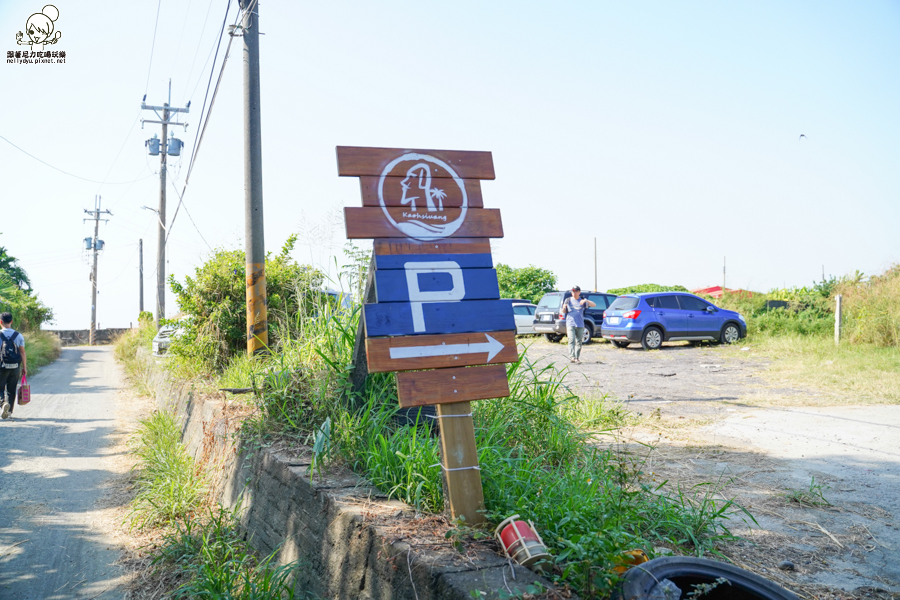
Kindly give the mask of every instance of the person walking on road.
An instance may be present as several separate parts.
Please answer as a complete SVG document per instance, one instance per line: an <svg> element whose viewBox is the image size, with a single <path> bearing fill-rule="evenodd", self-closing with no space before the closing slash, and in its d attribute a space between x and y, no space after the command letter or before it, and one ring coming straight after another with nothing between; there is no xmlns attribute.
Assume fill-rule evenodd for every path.
<svg viewBox="0 0 900 600"><path fill-rule="evenodd" d="M0 401L2 401L2 420L11 417L16 400L17 385L21 376L27 374L25 343L24 337L18 332L11 328L12 322L12 316L10 312L5 312L0 315L0 364Z"/></svg>
<svg viewBox="0 0 900 600"><path fill-rule="evenodd" d="M585 325L584 320L584 308L597 306L594 302L580 297L581 289L578 285L572 288L572 296L566 299L563 306L563 313L566 317L566 323L570 363L580 363L580 355L582 347L584 330Z"/></svg>

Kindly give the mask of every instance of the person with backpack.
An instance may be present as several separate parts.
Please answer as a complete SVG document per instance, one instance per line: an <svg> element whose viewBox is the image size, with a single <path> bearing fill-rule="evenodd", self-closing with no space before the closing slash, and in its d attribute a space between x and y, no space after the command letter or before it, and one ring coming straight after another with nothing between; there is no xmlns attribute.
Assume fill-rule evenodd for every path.
<svg viewBox="0 0 900 600"><path fill-rule="evenodd" d="M2 419L8 419L12 414L16 399L17 386L21 376L27 373L25 342L23 335L11 328L12 316L10 312L0 314L0 363L0 401L2 401Z"/></svg>

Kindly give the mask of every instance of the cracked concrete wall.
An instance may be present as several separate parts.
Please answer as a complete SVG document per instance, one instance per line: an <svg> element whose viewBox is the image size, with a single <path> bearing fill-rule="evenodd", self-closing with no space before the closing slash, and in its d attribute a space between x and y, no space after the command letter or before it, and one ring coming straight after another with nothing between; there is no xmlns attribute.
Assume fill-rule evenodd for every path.
<svg viewBox="0 0 900 600"><path fill-rule="evenodd" d="M548 581L492 552L481 549L463 555L451 549L442 536L412 545L396 534L398 529L415 530L414 510L401 502L390 500L364 480L346 470L311 476L310 461L295 456L309 456L308 448L295 448L290 454L249 442L236 443L239 420L230 417L225 400L202 399L190 386L169 381L164 370L151 365L148 382L161 409L173 410L182 422L182 440L189 452L207 467L215 495L226 508L241 507L244 532L263 556L276 552L278 563L301 562L296 578L296 589L325 599L470 600L475 589L482 598L498 598L500 589L514 593L537 581L550 588ZM144 356L149 363L160 359Z"/></svg>

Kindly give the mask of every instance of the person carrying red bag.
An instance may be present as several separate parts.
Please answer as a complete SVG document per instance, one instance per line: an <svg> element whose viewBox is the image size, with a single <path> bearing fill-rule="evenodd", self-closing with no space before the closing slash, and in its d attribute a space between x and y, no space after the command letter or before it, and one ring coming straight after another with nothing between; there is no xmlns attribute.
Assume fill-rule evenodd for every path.
<svg viewBox="0 0 900 600"><path fill-rule="evenodd" d="M0 364L0 400L2 400L2 411L0 415L3 420L11 417L16 400L17 387L21 375L27 375L27 362L24 337L18 332L11 328L12 322L12 316L10 312L5 312L0 315Z"/></svg>

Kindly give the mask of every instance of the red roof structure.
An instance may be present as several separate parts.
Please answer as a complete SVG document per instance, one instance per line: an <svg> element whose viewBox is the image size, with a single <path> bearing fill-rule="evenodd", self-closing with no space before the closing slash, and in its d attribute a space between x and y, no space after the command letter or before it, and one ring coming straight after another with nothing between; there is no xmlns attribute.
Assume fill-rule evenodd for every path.
<svg viewBox="0 0 900 600"><path fill-rule="evenodd" d="M698 295L707 295L716 298L721 298L723 295L723 290L722 286L713 286L711 287L691 290L691 293ZM753 297L753 292L741 289L731 289L725 288L725 293L732 294L738 294L744 297Z"/></svg>

